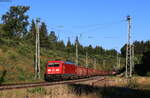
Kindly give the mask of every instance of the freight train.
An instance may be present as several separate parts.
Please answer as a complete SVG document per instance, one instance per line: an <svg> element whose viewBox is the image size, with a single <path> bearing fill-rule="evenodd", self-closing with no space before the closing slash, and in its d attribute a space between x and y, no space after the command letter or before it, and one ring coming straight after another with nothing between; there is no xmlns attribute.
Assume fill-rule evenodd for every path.
<svg viewBox="0 0 150 98"><path fill-rule="evenodd" d="M71 79L84 78L93 76L104 75L113 75L117 73L114 71L102 71L90 68L87 68L75 65L74 63L65 61L48 61L46 65L45 74L44 79L45 77L45 81L58 80Z"/></svg>

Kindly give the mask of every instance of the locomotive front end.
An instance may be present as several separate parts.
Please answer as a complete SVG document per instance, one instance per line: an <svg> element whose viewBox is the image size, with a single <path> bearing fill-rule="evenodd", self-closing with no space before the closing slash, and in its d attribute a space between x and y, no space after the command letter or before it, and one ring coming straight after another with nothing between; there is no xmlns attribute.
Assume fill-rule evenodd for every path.
<svg viewBox="0 0 150 98"><path fill-rule="evenodd" d="M48 63L46 65L45 75L45 79L46 81L53 80L59 78L62 73L62 62L56 61L48 61Z"/></svg>

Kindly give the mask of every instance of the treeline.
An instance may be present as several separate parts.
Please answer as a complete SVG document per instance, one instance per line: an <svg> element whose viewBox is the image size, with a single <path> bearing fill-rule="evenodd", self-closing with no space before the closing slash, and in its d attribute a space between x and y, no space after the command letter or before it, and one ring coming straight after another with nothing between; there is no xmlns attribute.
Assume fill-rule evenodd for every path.
<svg viewBox="0 0 150 98"><path fill-rule="evenodd" d="M150 40L146 41L145 42L143 41L135 41L133 42L134 50L134 54L137 56L142 56L143 54L144 53L148 51L150 51ZM124 58L126 54L126 43L121 49L121 53Z"/></svg>
<svg viewBox="0 0 150 98"><path fill-rule="evenodd" d="M4 24L0 24L0 38L6 38L13 39L18 41L24 39L22 40L27 41L34 45L35 43L36 25L36 23L37 19L32 19L31 23L28 21L29 17L26 13L30 8L29 6L11 6L9 10L4 15L3 14L1 19L3 23ZM40 44L41 48L44 48L56 50L56 49L59 50L64 51L68 53L74 53L75 51L75 44L76 42L78 44L78 48L79 54L81 54L85 55L85 52L88 52L88 55L94 56L95 55L109 55L113 56L117 54L117 52L115 49L107 50L106 50L100 46L92 47L92 45L86 46L81 45L78 39L78 37L77 36L74 44L73 42L72 44L69 38L68 41L66 45L65 45L63 40L59 41L58 42L58 38L56 35L54 31L50 31L50 33L47 29L47 27L46 23L40 20L39 19L40 23L39 29L40 35ZM28 28L30 29L27 29Z"/></svg>
<svg viewBox="0 0 150 98"><path fill-rule="evenodd" d="M143 41L137 41L133 42L134 50L134 55L135 53L134 58L135 66L134 64L135 68L134 69L135 73L139 74L140 75L150 75L150 40L146 41L145 42ZM121 49L121 53L122 57L124 57L125 59L126 53L126 45L124 45Z"/></svg>

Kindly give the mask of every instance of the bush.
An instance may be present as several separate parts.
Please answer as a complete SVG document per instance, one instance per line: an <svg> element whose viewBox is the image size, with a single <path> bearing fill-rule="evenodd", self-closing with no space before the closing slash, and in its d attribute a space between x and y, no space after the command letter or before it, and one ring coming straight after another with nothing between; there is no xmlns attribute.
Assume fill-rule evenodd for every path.
<svg viewBox="0 0 150 98"><path fill-rule="evenodd" d="M32 54L33 50L32 51L30 47L25 45L20 45L22 46L19 46L17 50L18 50L19 53L25 56L28 56L28 54Z"/></svg>
<svg viewBox="0 0 150 98"><path fill-rule="evenodd" d="M14 53L10 52L9 53L9 58L14 61L17 61L18 59L16 55Z"/></svg>

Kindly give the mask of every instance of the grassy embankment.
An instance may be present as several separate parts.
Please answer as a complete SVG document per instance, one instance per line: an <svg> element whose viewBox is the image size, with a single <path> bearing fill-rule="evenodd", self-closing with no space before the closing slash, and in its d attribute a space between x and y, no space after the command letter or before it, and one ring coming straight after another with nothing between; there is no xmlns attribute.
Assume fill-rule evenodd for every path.
<svg viewBox="0 0 150 98"><path fill-rule="evenodd" d="M28 41L22 40L17 40L17 41L9 39L0 39L0 83L8 83L21 82L25 82L34 81L34 62L35 46ZM72 53L68 54L68 53L64 51L56 50L41 48L41 73L42 79L38 81L42 81L45 68L45 65L48 60L54 60L58 59L65 60L70 59L73 61L75 61L75 53ZM96 56L98 60L97 61L97 69L104 70L104 69L109 70L107 69L111 70L116 63L116 57L110 56L102 56L97 54ZM85 55L79 55L79 61L81 66L84 66L85 64ZM93 56L89 56L89 66L92 67L93 63ZM105 60L105 65L107 66L103 66L103 60Z"/></svg>

